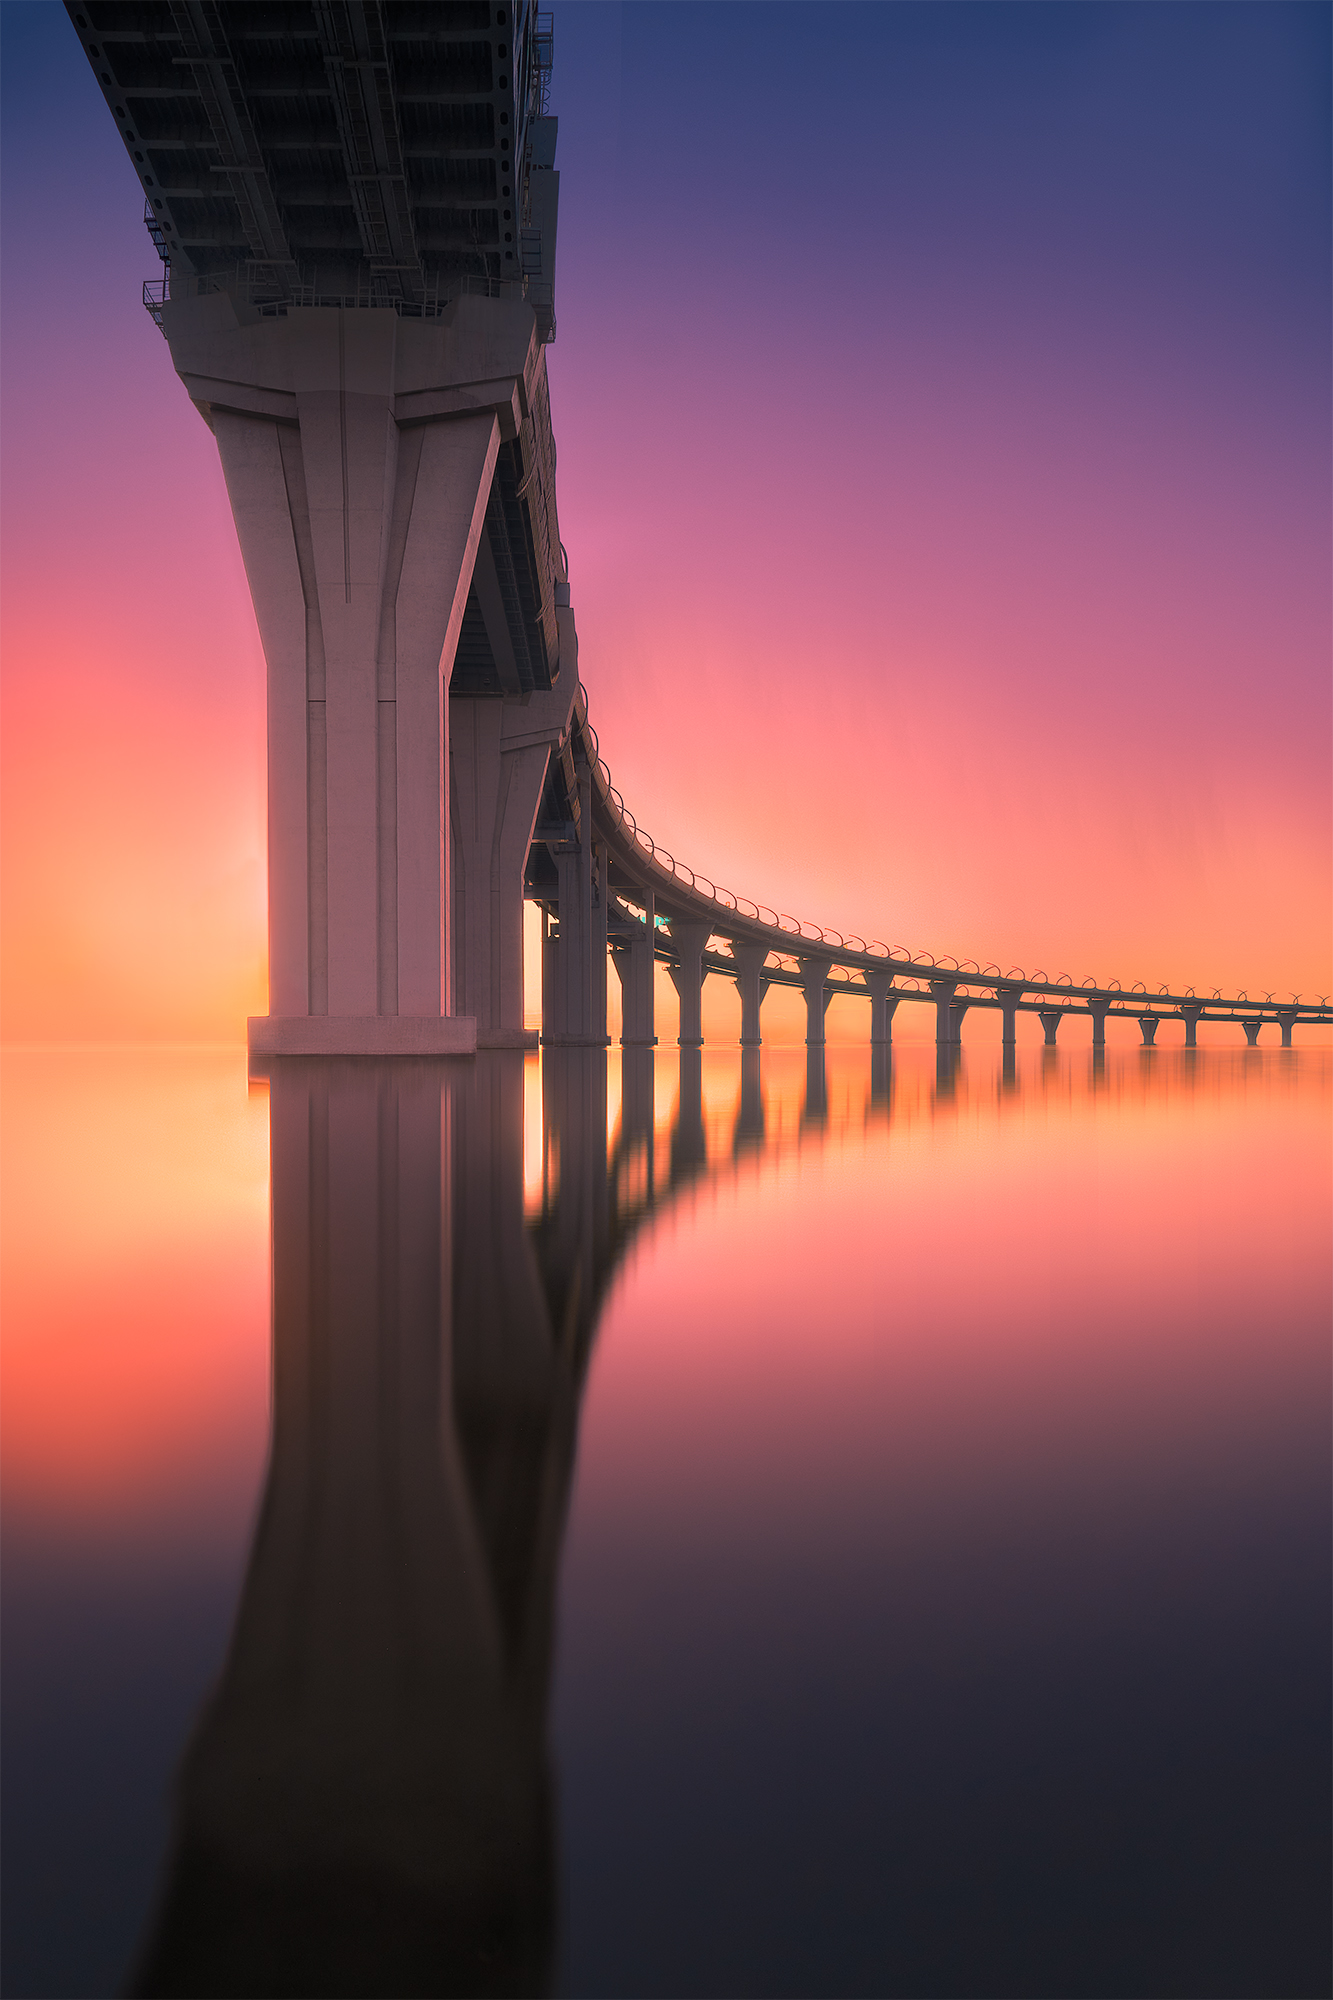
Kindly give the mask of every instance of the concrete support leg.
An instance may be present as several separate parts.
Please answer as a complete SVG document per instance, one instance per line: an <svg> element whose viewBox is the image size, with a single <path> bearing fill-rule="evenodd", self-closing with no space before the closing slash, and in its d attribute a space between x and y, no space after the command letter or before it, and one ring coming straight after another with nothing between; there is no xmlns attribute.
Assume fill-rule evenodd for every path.
<svg viewBox="0 0 1333 2000"><path fill-rule="evenodd" d="M807 1045L822 1048L825 1042L825 1017L829 996L826 982L831 968L831 960L811 957L799 959L801 983L806 1005Z"/></svg>
<svg viewBox="0 0 1333 2000"><path fill-rule="evenodd" d="M1110 1010L1110 1003L1102 1001L1089 1001L1088 1010L1092 1019L1092 1043L1094 1048L1105 1048L1105 1026L1107 1015Z"/></svg>
<svg viewBox="0 0 1333 2000"><path fill-rule="evenodd" d="M1139 1021L1144 1045L1150 1047L1155 1045L1155 1039L1160 1018L1155 1014L1144 1014L1139 1017Z"/></svg>
<svg viewBox="0 0 1333 2000"><path fill-rule="evenodd" d="M949 1022L951 1043L961 1047L961 1033L963 1020L972 1002L966 999L955 999L951 1005Z"/></svg>
<svg viewBox="0 0 1333 2000"><path fill-rule="evenodd" d="M994 990L996 998L1000 1001L1002 1014L1002 1046L1011 1047L1016 1044L1016 1017L1018 1004L1022 997L1022 988L997 985Z"/></svg>
<svg viewBox="0 0 1333 2000"><path fill-rule="evenodd" d="M902 996L893 990L893 973L872 971L865 974L865 983L871 999L871 1026L870 1039L872 1047L891 1044L893 1018Z"/></svg>
<svg viewBox="0 0 1333 2000"><path fill-rule="evenodd" d="M1278 1020L1281 1033L1281 1047L1286 1048L1292 1048L1292 1032L1297 1016L1293 1011L1278 1014Z"/></svg>
<svg viewBox="0 0 1333 2000"><path fill-rule="evenodd" d="M736 977L742 1004L741 1044L746 1047L759 1045L761 1041L760 1018L761 1005L769 983L764 977L763 970L768 954L767 947L761 944L733 941L732 954L738 968Z"/></svg>
<svg viewBox="0 0 1333 2000"><path fill-rule="evenodd" d="M668 968L680 1002L679 1044L683 1047L699 1047L702 1043L701 998L703 981L706 974L701 961L711 932L706 923L671 920L670 935L678 955L678 963Z"/></svg>
<svg viewBox="0 0 1333 2000"><path fill-rule="evenodd" d="M478 1047L514 1047L537 1041L523 1026L523 877L550 753L567 727L574 691L569 689L531 695L526 703L490 697L450 697L450 819L452 838L452 902L453 1012L476 1017Z"/></svg>
<svg viewBox="0 0 1333 2000"><path fill-rule="evenodd" d="M622 990L622 1044L627 1047L655 1045L655 916L653 895L648 891L645 919L640 931L631 937L618 940L613 955Z"/></svg>
<svg viewBox="0 0 1333 2000"><path fill-rule="evenodd" d="M1259 1031L1262 1025L1262 1021L1258 1019L1244 1020L1242 1024L1246 1037L1247 1044L1252 1047L1257 1046Z"/></svg>
<svg viewBox="0 0 1333 2000"><path fill-rule="evenodd" d="M929 990L936 1003L937 1011L937 1027L936 1038L937 1046L948 1047L951 1043L951 1013L953 997L959 982L957 978L940 978L929 980Z"/></svg>
<svg viewBox="0 0 1333 2000"><path fill-rule="evenodd" d="M448 687L501 437L498 420L490 411L442 418L400 430L396 421L399 323L395 314L318 309L241 327L227 302L200 298L172 308L172 355L197 401L208 404L267 661L270 1012L250 1032L257 1052L390 1054L408 1045L444 1052L473 1046L473 1030L440 1026L450 1014ZM226 378L226 393L211 394L211 377Z"/></svg>
<svg viewBox="0 0 1333 2000"><path fill-rule="evenodd" d="M1057 1034L1064 1010L1057 1008L1041 1008L1038 1013L1044 1032L1045 1044L1048 1048L1056 1046Z"/></svg>
<svg viewBox="0 0 1333 2000"><path fill-rule="evenodd" d="M1181 1012L1185 1029L1184 1045L1188 1048L1197 1047L1197 1025L1203 1011L1201 1007L1182 1007Z"/></svg>
<svg viewBox="0 0 1333 2000"><path fill-rule="evenodd" d="M557 848L554 855L558 879L558 922L554 935L548 932L543 961L543 1042L571 1046L604 1046L606 1042L607 913L606 852L593 842L590 772L580 756L577 766L581 835L579 845Z"/></svg>

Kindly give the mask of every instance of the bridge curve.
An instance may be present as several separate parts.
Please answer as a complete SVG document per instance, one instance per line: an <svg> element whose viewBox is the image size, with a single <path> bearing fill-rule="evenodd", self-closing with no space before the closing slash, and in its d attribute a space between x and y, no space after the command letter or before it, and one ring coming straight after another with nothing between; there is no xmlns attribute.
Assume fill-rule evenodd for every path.
<svg viewBox="0 0 1333 2000"><path fill-rule="evenodd" d="M665 963L681 998L681 1042L702 1042L700 987L709 974L733 977L742 991L742 1044L758 1044L761 999L774 984L797 988L806 996L808 1044L824 1043L824 1010L837 993L851 993L871 1001L871 1043L891 1042L893 1013L902 1001L935 1006L938 1044L959 1044L964 1016L973 1006L1002 1012L1004 1042L1013 1043L1018 1012L1041 1017L1047 1045L1055 1045L1061 1019L1072 1012L1092 1019L1094 1045L1103 1045L1107 1019L1134 1019L1151 1047L1163 1019L1182 1022L1187 1046L1195 1046L1199 1022L1240 1024L1252 1046L1264 1025L1276 1025L1287 1048L1295 1027L1333 1025L1328 997L1252 1000L1247 993L1182 991L1085 979L1076 988L1071 977L911 951L809 923L737 895L681 862L642 829L611 778L580 682L552 778L564 802L547 797L537 830L557 854L588 846L601 904L600 924L623 984L626 1044L653 1043L652 964ZM555 1018L542 1036L555 1043L606 1040L604 1002L600 1022ZM542 896L542 871L530 869L528 894L547 905L547 956L559 956L562 898ZM557 1003L562 996L559 978L543 982Z"/></svg>

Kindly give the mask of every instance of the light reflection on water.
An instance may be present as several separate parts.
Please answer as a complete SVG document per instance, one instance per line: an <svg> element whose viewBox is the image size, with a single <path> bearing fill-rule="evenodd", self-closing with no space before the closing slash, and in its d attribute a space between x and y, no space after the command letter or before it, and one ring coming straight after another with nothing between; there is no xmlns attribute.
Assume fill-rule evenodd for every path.
<svg viewBox="0 0 1333 2000"><path fill-rule="evenodd" d="M1314 1992L1327 1990L1329 1055L1323 1052L1040 1052L950 1059L907 1046L892 1058L843 1049L483 1056L472 1066L288 1063L250 1094L232 1053L7 1056L5 1399L6 1992L319 1992ZM272 1209L271 1452L268 1195Z"/></svg>

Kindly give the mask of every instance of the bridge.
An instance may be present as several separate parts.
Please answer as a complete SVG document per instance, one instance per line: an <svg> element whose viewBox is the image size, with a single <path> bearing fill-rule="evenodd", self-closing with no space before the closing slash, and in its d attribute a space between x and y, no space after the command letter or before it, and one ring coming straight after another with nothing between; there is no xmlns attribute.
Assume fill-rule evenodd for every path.
<svg viewBox="0 0 1333 2000"><path fill-rule="evenodd" d="M825 1008L837 993L868 1001L870 1043L887 1046L901 1004L934 1006L937 1045L957 1049L971 1009L999 1010L1008 1046L1020 1012L1036 1013L1051 1046L1067 1014L1090 1017L1096 1047L1111 1020L1133 1020L1150 1047L1165 1020L1194 1047L1200 1023L1233 1025L1255 1046L1262 1030L1333 1025L1329 997L1157 988L923 954L800 921L718 888L645 835L610 779L581 689L568 562L560 538L545 348L556 336L557 120L549 111L552 17L515 0L67 0L67 10L144 192L145 223L162 271L143 291L182 382L216 439L267 662L269 1013L248 1023L251 1049L260 1054L459 1054L531 1043L523 1018L523 903L542 906L542 1041L554 1046L606 1045L608 958L622 981L625 1044L654 1042L654 966L664 962L679 995L681 1044L700 1043L702 981L724 975L740 987L743 1045L759 1044L763 995L777 984L803 991L809 1045L823 1044Z"/></svg>

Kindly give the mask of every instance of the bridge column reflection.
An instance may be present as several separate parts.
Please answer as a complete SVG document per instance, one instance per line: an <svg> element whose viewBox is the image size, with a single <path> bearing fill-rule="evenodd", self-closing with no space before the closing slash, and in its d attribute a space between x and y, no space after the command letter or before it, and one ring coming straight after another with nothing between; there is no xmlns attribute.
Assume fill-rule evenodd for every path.
<svg viewBox="0 0 1333 2000"><path fill-rule="evenodd" d="M741 1058L741 1083L733 1141L733 1153L738 1154L746 1148L762 1148L765 1136L765 1114L762 1087L760 1048L751 1046L743 1048Z"/></svg>
<svg viewBox="0 0 1333 2000"><path fill-rule="evenodd" d="M555 1835L546 1725L557 1561L573 1459L578 1402L606 1251L605 1056L571 1051L550 1082L550 1112L560 1140L559 1191L535 1232L523 1219L523 1056L482 1054L472 1075L427 1062L288 1061L272 1065L273 1421L266 1489L224 1672L187 1748L175 1790L172 1856L159 1912L132 1990L148 1994L536 1992L550 1984L556 1905Z"/></svg>

